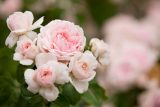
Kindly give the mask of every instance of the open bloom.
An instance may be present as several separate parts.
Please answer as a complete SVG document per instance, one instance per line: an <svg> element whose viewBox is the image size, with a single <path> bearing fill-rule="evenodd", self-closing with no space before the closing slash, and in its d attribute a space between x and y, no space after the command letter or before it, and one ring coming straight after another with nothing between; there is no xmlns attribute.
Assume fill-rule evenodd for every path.
<svg viewBox="0 0 160 107"><path fill-rule="evenodd" d="M27 11L23 13L21 12L16 12L8 17L7 20L7 24L8 28L12 31L11 32L7 38L5 44L9 46L9 47L13 47L18 40L19 36L24 35L28 32L40 27L41 27L41 25L43 21L43 17L41 18L33 24L33 18L34 20L33 14L29 11Z"/></svg>
<svg viewBox="0 0 160 107"><path fill-rule="evenodd" d="M109 55L108 50L109 52L108 47L108 45L102 40L96 39L98 38L93 38L93 40L92 38L90 42L91 48L91 50L93 54L97 59L98 57L98 60L101 65L108 65L109 61Z"/></svg>
<svg viewBox="0 0 160 107"><path fill-rule="evenodd" d="M94 70L96 69L98 63L96 59L90 51L86 51L83 53L77 53L71 60L69 65L69 69L71 72L71 77L70 81L71 83L79 93L82 93L88 90L88 84L89 86L88 82L92 80L95 77L96 73Z"/></svg>
<svg viewBox="0 0 160 107"><path fill-rule="evenodd" d="M70 60L70 58L78 52L83 51L85 45L86 39L84 35L83 29L78 26L73 24L73 23L66 21L59 20L56 20L52 21L48 24L45 27L41 28L40 33L38 37L38 42L37 40L38 45L42 52L50 52L55 54L58 58L58 60Z"/></svg>
<svg viewBox="0 0 160 107"><path fill-rule="evenodd" d="M47 53L42 53L37 55L36 60L37 69L36 70L28 69L25 72L24 77L25 75L25 80L28 85L28 87L27 89L33 93L38 93L42 96L49 101L54 101L58 97L59 91L55 84L63 84L67 82L69 82L69 76L68 67L64 64L57 62L56 58L53 54Z"/></svg>
<svg viewBox="0 0 160 107"><path fill-rule="evenodd" d="M36 56L39 52L38 48L35 44L35 41L33 41L25 36L22 36L19 40L18 42L17 40L17 45L14 56L14 60L19 61L21 61L19 62L23 65L31 65L33 62Z"/></svg>

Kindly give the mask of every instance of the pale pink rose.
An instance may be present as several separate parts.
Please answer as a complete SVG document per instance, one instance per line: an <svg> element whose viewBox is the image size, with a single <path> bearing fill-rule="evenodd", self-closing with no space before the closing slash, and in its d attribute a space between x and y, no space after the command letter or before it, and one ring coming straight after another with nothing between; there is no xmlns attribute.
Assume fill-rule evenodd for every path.
<svg viewBox="0 0 160 107"><path fill-rule="evenodd" d="M139 101L139 107L160 107L160 89L158 88L156 89L154 89L148 90L141 95L140 94Z"/></svg>
<svg viewBox="0 0 160 107"><path fill-rule="evenodd" d="M56 77L54 71L53 73L54 70L48 67L40 67L39 69L38 67L36 74L35 75L35 79L37 83L41 86L45 87L49 87L52 86L53 82L55 82Z"/></svg>
<svg viewBox="0 0 160 107"><path fill-rule="evenodd" d="M2 17L5 17L11 14L16 11L20 10L22 6L22 0L5 0L2 2L0 2L0 13Z"/></svg>
<svg viewBox="0 0 160 107"><path fill-rule="evenodd" d="M38 63L37 69L36 70L28 69L26 70L24 75L26 83L28 84L28 88L27 89L33 93L38 93L42 96L49 101L53 101L57 99L59 92L58 88L54 85L57 84L63 84L69 82L69 76L68 67L64 64L57 62L56 57L50 54L41 53L41 54L36 55L38 56L35 58L40 60L36 60L36 63ZM47 62L45 58L49 58L50 57ZM43 61L44 63L44 64L42 63ZM41 59L39 59L40 57ZM42 55L42 58L41 57Z"/></svg>
<svg viewBox="0 0 160 107"><path fill-rule="evenodd" d="M52 21L48 24L45 27L41 28L40 33L38 37L38 45L42 52L50 52L55 54L58 58L58 60L70 60L70 58L78 52L83 51L85 45L86 39L84 35L83 29L76 25L75 25L72 23L67 21L59 20L55 20L53 21Z"/></svg>
<svg viewBox="0 0 160 107"><path fill-rule="evenodd" d="M7 25L8 27L11 31L10 35L7 38L5 44L10 47L10 48L14 46L18 40L19 36L24 35L30 31L31 31L37 28L41 27L41 25L43 21L43 17L41 18L33 24L34 17L33 16L32 12L28 11L27 11L23 13L21 12L16 12L8 17L7 20Z"/></svg>
<svg viewBox="0 0 160 107"><path fill-rule="evenodd" d="M102 40L100 40L96 38L92 38L90 42L91 48L91 50L93 54L98 60L100 64L105 66L109 64L109 49L107 44Z"/></svg>
<svg viewBox="0 0 160 107"><path fill-rule="evenodd" d="M96 59L90 51L86 51L83 53L77 53L71 60L69 64L69 70L70 70L72 75L71 78L70 83L71 81L71 83L79 93L82 93L88 90L88 84L89 86L88 82L92 80L95 77L96 73L94 70L96 69L98 63Z"/></svg>
<svg viewBox="0 0 160 107"><path fill-rule="evenodd" d="M35 43L37 41L33 41L25 36L22 36L19 40L18 42L17 40L17 46L15 50L14 59L14 60L19 61L21 61L19 62L23 65L31 65L33 62L36 56L39 52L38 48Z"/></svg>

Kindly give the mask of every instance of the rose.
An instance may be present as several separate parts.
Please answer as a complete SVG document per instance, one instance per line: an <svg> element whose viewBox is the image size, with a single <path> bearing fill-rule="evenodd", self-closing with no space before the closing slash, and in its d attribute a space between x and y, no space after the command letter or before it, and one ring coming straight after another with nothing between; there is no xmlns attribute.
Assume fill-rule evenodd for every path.
<svg viewBox="0 0 160 107"><path fill-rule="evenodd" d="M38 53L39 53L39 51L36 45L35 44L35 40L34 42L30 39L25 36L23 36L23 38L22 36L18 42L17 41L17 46L15 50L14 59L14 60L19 61L21 61L19 62L23 65L30 65L34 62L33 61Z"/></svg>
<svg viewBox="0 0 160 107"><path fill-rule="evenodd" d="M57 62L56 57L49 53L41 53L36 56L36 62L37 68L36 70L28 69L26 70L24 75L26 83L28 84L28 88L27 89L33 93L38 93L39 91L39 94L49 101L54 101L58 97L59 91L55 84L63 84L69 82L69 76L68 67L64 64Z"/></svg>
<svg viewBox="0 0 160 107"><path fill-rule="evenodd" d="M69 64L69 68L71 72L72 76L71 77L70 83L71 81L71 83L76 89L79 93L83 93L83 92L87 91L88 87L88 82L94 78L96 74L96 72L94 71L96 68L98 63L96 59L90 51L86 51L83 53L77 53L71 60Z"/></svg>
<svg viewBox="0 0 160 107"><path fill-rule="evenodd" d="M41 27L41 25L43 21L43 17L41 18L33 24L33 18L34 20L33 14L29 11L27 11L23 13L21 12L16 12L8 17L7 20L7 25L8 27L11 31L10 35L7 38L5 44L9 46L10 48L14 46L18 40L19 38L19 36L24 35L28 32L40 27Z"/></svg>
<svg viewBox="0 0 160 107"><path fill-rule="evenodd" d="M91 50L93 54L97 59L98 57L98 60L101 65L106 65L104 66L108 65L109 61L109 55L108 51L109 53L108 46L103 40L96 39L98 38L93 38L93 40L92 38L90 42L91 48Z"/></svg>
<svg viewBox="0 0 160 107"><path fill-rule="evenodd" d="M53 21L52 21L48 24L45 27L41 28L40 33L38 37L38 45L42 52L50 52L55 54L58 58L58 60L70 60L70 58L78 52L83 51L85 45L86 39L83 32L82 28L81 28L78 26L73 24L73 23L66 21L59 20L55 20Z"/></svg>
<svg viewBox="0 0 160 107"><path fill-rule="evenodd" d="M55 82L56 76L53 68L47 67L46 66L38 68L36 74L35 75L35 79L39 85L44 87L48 87L53 86L51 85Z"/></svg>

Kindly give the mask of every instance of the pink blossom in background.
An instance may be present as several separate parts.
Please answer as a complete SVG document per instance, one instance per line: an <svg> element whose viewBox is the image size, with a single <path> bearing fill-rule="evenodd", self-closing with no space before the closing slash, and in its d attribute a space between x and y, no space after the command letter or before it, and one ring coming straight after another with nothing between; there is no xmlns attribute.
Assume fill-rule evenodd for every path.
<svg viewBox="0 0 160 107"><path fill-rule="evenodd" d="M108 68L105 73L102 72L103 75L99 75L101 76L98 78L102 78L99 80L101 85L108 91L109 90L113 91L114 90L125 90L129 88L136 83L137 79L142 75L146 74L152 67L155 63L157 58L157 53L149 48L143 44L142 44L135 42L123 42L121 46L117 47L111 45L110 48L110 64L108 67Z"/></svg>
<svg viewBox="0 0 160 107"><path fill-rule="evenodd" d="M105 103L101 106L104 107L114 107L114 104L113 104L109 102Z"/></svg>
<svg viewBox="0 0 160 107"><path fill-rule="evenodd" d="M146 20L152 24L154 24L156 26L160 27L160 12L159 14L160 10L160 1L158 0L151 0L148 6L148 8L146 14Z"/></svg>
<svg viewBox="0 0 160 107"><path fill-rule="evenodd" d="M0 2L0 13L1 17L6 17L13 13L14 12L15 12L21 9L22 5L22 0L5 0L2 2Z"/></svg>
<svg viewBox="0 0 160 107"><path fill-rule="evenodd" d="M117 45L117 46L121 45L121 42L130 41L138 41L143 43L151 47L152 48L156 48L160 45L158 40L159 38L158 29L154 26L144 21L139 20L139 21L134 18L134 17L127 15L119 15L112 18L112 19L107 22L106 23L104 26L103 31L106 37L106 41L110 43L109 44Z"/></svg>
<svg viewBox="0 0 160 107"><path fill-rule="evenodd" d="M143 95L140 95L139 100L139 106L137 107L160 107L160 89L158 88L154 89L148 90L145 92L141 94Z"/></svg>
<svg viewBox="0 0 160 107"><path fill-rule="evenodd" d="M37 42L39 47L42 52L50 52L55 54L58 58L58 60L70 60L70 58L78 52L83 51L86 43L86 39L84 35L83 29L77 25L75 25L72 23L67 21L59 20L53 20L45 26L46 27L41 28L40 33L38 37L38 41Z"/></svg>
<svg viewBox="0 0 160 107"><path fill-rule="evenodd" d="M50 7L51 9L53 5L54 7L54 5L56 1L57 0L36 0L36 2L35 2L28 7L34 12L39 13L41 13L47 11ZM43 8L42 9L42 7L43 7Z"/></svg>
<svg viewBox="0 0 160 107"><path fill-rule="evenodd" d="M104 24L103 31L104 32L106 41L110 44L117 44L121 43L121 41L130 39L131 36L132 38L132 34L134 37L134 34L137 24L136 20L131 16L127 15L125 15L121 14L121 15L116 16L105 22L107 23Z"/></svg>

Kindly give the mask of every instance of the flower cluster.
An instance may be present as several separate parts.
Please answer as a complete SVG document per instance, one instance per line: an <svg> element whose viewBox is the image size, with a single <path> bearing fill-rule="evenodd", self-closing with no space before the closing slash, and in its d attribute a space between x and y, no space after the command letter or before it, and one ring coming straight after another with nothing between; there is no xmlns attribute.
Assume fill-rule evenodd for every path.
<svg viewBox="0 0 160 107"><path fill-rule="evenodd" d="M89 42L91 50L85 50L86 45L86 39L82 28L75 24L67 21L61 20L54 20L50 22L44 26L41 25L43 21L43 17L34 23L33 22L34 17L32 13L28 11L24 12L25 13L20 12L16 12L8 17L7 22L8 27L11 31L10 35L7 38L5 43L10 49L16 45L15 51L13 59L20 62L20 64L27 66L32 64L36 67L29 69L27 69L24 74L25 80L28 86L28 90L34 94L38 93L42 96L49 101L54 101L58 97L59 93L58 85L62 85L69 82L74 86L76 90L80 93L87 91L89 85L89 81L90 81L95 77L97 65L102 66L106 66L108 63L108 45L101 40L94 38ZM40 28L40 33L35 32L32 30ZM88 46L86 49L89 49Z"/></svg>
<svg viewBox="0 0 160 107"><path fill-rule="evenodd" d="M100 74L99 80L101 85L107 90L107 94L110 90L112 94L113 93L119 91L125 91L131 88L132 86L137 85L143 85L143 83L142 76L147 75L150 70L154 65L156 62L158 58L160 44L159 43L159 32L156 26L153 25L148 22L147 23L145 19L139 21L132 16L124 14L119 15L114 17L105 24L104 28L104 32L106 36L106 40L110 46L110 54L111 52L110 59L110 65L107 69L107 72L102 72L102 74Z"/></svg>

